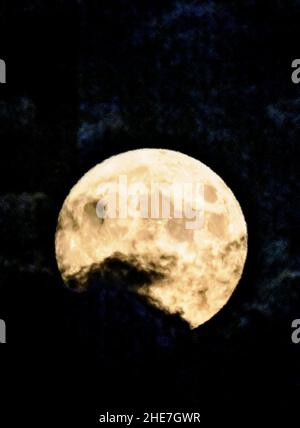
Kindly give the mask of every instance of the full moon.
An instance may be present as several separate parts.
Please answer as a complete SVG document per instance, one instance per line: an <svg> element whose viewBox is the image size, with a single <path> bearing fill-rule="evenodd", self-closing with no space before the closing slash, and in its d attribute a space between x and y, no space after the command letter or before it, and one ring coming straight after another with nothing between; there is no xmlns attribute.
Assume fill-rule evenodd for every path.
<svg viewBox="0 0 300 428"><path fill-rule="evenodd" d="M179 314L193 329L204 323L216 314L228 301L241 277L247 253L247 227L241 208L233 193L219 176L200 161L179 152L161 149L142 149L125 152L109 158L88 171L74 186L65 200L59 215L55 239L55 245L57 262L65 284L76 291L85 291L88 286L88 275L96 266L100 274L109 267L115 270L122 269L122 274L130 268L139 273L137 282L132 278L131 290L145 297L149 303L168 313Z"/></svg>

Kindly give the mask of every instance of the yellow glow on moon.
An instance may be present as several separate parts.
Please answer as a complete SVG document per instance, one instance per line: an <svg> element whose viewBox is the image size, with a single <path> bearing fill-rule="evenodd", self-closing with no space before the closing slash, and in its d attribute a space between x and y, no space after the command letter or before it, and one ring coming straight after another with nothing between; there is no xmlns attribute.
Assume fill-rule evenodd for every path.
<svg viewBox="0 0 300 428"><path fill-rule="evenodd" d="M57 262L63 278L67 285L70 279L75 278L77 282L77 291L83 291L86 286L85 276L91 267L99 265L111 257L117 257L124 261L135 264L140 270L153 273L151 283L141 284L135 291L145 296L153 304L170 313L178 313L194 328L210 319L225 305L233 292L241 276L247 253L247 228L240 205L231 191L219 176L198 160L176 151L155 149L142 149L127 152L109 158L88 171L71 190L63 205L59 216L55 242ZM157 182L170 186L174 183L201 183L203 191L203 222L200 228L190 229L186 228L187 218L176 218L172 214L167 218L160 213L158 218L144 218L140 216L128 216L124 218L99 218L96 211L97 203L101 203L103 207L107 206L107 196L102 183L116 183L119 176L126 176L129 185L143 181L151 195L150 183ZM171 206L178 205L178 196L171 196ZM119 201L123 195L116 194Z"/></svg>

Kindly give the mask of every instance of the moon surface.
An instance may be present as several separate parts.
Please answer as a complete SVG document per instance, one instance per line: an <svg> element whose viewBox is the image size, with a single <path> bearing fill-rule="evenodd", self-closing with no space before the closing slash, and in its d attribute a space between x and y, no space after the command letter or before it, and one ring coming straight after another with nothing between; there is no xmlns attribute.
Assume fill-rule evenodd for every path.
<svg viewBox="0 0 300 428"><path fill-rule="evenodd" d="M101 276L111 270L127 281L132 290L143 296L153 305L169 313L178 313L193 329L213 317L228 301L241 277L247 253L247 227L241 208L233 193L219 176L198 160L176 151L157 149L141 149L126 152L109 158L88 171L71 190L64 203L59 216L55 239L57 262L65 284L78 291L84 291L88 286L88 274L96 267ZM108 214L112 201L108 189L120 183L120 177L126 180L127 187L140 189L139 193L124 196L118 186L115 199L114 216ZM192 199L193 193L168 191L175 184L188 183L199 190ZM155 183L163 184L154 198ZM153 202L160 205L152 212ZM179 212L179 208L184 206L190 209ZM163 203L170 208L163 211ZM140 209L144 201L144 210Z"/></svg>

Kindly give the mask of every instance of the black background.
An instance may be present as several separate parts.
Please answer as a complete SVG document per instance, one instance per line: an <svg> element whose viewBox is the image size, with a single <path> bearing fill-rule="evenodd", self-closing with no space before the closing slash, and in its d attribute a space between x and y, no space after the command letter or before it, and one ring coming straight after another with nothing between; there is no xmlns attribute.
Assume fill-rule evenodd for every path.
<svg viewBox="0 0 300 428"><path fill-rule="evenodd" d="M299 185L298 174L300 111L300 86L291 82L291 61L299 57L300 1L181 1L40 1L0 2L0 57L7 62L7 85L0 85L0 317L6 321L8 345L1 345L1 385L0 420L6 412L11 425L21 421L41 425L48 422L70 426L81 420L83 426L94 426L101 411L174 411L185 409L202 413L202 426L212 426L216 421L240 426L281 421L287 427L297 422L300 391L299 362L300 346L291 342L291 320L300 318L299 263ZM133 295L115 273L103 285L93 277L90 292L79 296L64 288L55 262L54 237L58 212L72 185L91 167L113 154L140 147L158 147L179 150L201 160L219 174L231 188L240 202L247 221L249 234L249 253L242 280L227 306L206 324L192 332L179 317L161 313Z"/></svg>

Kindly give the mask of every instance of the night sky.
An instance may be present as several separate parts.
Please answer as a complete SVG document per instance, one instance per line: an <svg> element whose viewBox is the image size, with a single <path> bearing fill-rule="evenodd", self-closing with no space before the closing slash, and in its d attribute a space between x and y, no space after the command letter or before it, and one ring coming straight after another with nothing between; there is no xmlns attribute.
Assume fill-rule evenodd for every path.
<svg viewBox="0 0 300 428"><path fill-rule="evenodd" d="M292 321L300 316L300 205L299 200L300 86L291 82L292 61L299 57L300 23L300 1L241 1L125 0L103 1L90 0L14 1L2 0L0 4L0 57L7 63L7 83L0 86L0 316L7 324L7 345L1 346L1 385L0 424L2 411L8 410L11 421L26 421L43 426L42 420L69 426L80 419L82 426L95 426L100 409L147 411L186 409L201 413L204 428L216 422L243 426L249 421L271 427L272 421L281 421L287 428L300 419L300 346L291 342ZM59 210L70 189L87 170L111 155L142 147L175 149L199 159L223 178L239 200L248 225L249 243L248 257L242 278L229 303L209 322L192 331L178 315L169 315L153 307L132 292L129 284L136 272L129 271L121 277L116 265L103 281L92 271L89 292L79 295L64 287L55 260L54 237Z"/></svg>

